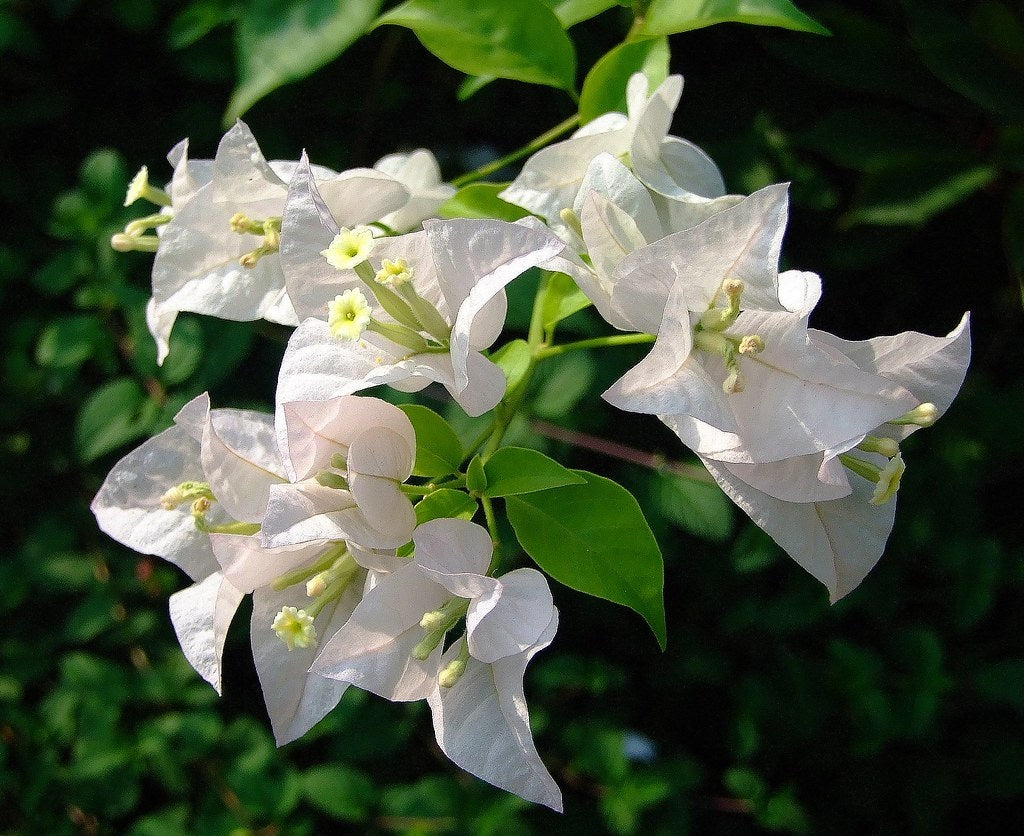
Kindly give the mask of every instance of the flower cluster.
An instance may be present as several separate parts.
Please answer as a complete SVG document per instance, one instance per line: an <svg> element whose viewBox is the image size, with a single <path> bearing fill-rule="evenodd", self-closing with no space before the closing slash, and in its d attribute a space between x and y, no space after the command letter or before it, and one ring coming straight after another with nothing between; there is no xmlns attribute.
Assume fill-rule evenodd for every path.
<svg viewBox="0 0 1024 836"><path fill-rule="evenodd" d="M372 168L335 172L308 162L267 162L242 122L227 132L213 160L189 160L184 142L169 154L174 176L165 191L150 186L145 168L132 183L127 200L150 199L160 211L131 223L111 241L117 249L155 252L149 322L163 360L176 316L182 311L295 325L281 365L273 415L211 407L205 394L185 405L169 428L117 463L92 504L100 527L116 540L177 564L195 583L171 597L171 617L188 660L219 692L225 632L244 594L253 597L252 650L276 737L281 744L299 738L335 706L350 684L397 701L428 700L439 747L461 768L530 800L561 810L561 794L533 745L523 690L525 666L553 640L559 618L545 576L532 567L500 572L492 498L585 482L552 461L541 476L488 492L486 467L514 413L524 406L534 365L563 351L630 343L652 343L649 354L604 393L605 400L623 410L657 416L703 463L728 496L838 599L854 588L878 561L893 524L896 492L905 466L899 443L914 430L930 425L949 407L964 379L970 352L968 316L945 338L913 333L850 343L808 326L822 288L815 273L778 269L789 204L786 185L769 186L748 196L727 194L719 169L701 149L668 133L683 81L672 76L652 92L640 73L628 83L628 114L609 113L531 157L500 198L531 213L520 221L435 216L453 193L427 151L385 157ZM554 326L535 316L523 369L502 366L493 347L505 329L506 286L532 268L564 276L620 335L554 346ZM383 384L412 393L437 382L470 417L496 412L487 435L447 471L418 470L418 430L405 410L357 392ZM464 497L459 507L429 501L439 491ZM481 505L489 531L470 519ZM408 481L413 475L445 477L431 482Z"/></svg>

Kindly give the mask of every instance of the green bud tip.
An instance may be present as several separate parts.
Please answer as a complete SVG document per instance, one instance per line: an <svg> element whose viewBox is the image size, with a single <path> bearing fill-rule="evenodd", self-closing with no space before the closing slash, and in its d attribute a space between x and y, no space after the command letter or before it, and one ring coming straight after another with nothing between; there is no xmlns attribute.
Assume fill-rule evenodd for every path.
<svg viewBox="0 0 1024 836"><path fill-rule="evenodd" d="M563 208L560 213L560 217L563 223L579 237L583 239L583 234L581 220L574 210L570 208Z"/></svg>
<svg viewBox="0 0 1024 836"><path fill-rule="evenodd" d="M159 242L159 238L154 235L132 235L122 232L111 235L110 244L115 251L122 252L130 252L134 251L147 252L157 252Z"/></svg>
<svg viewBox="0 0 1024 836"><path fill-rule="evenodd" d="M327 572L321 572L308 580L306 584L306 593L308 597L315 598L323 593L327 587L328 577Z"/></svg>
<svg viewBox="0 0 1024 836"><path fill-rule="evenodd" d="M466 661L459 658L449 663L439 674L439 685L443 688L450 689L456 684L465 672L467 665Z"/></svg>
<svg viewBox="0 0 1024 836"><path fill-rule="evenodd" d="M889 422L896 425L905 425L910 424L922 427L929 427L933 425L938 418L938 409L934 403L929 402L925 402L906 413L902 416Z"/></svg>
<svg viewBox="0 0 1024 836"><path fill-rule="evenodd" d="M425 630L429 632L434 631L447 621L447 614L439 610L425 613L420 622L420 626Z"/></svg>

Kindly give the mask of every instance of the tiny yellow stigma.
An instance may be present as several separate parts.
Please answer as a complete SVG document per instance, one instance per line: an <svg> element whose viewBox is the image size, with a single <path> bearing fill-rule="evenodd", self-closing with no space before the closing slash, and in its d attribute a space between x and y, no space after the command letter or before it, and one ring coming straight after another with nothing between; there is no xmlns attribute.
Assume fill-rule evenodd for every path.
<svg viewBox="0 0 1024 836"><path fill-rule="evenodd" d="M289 652L296 648L305 649L316 645L317 638L313 618L305 610L286 605L276 616L271 626L279 638L287 645Z"/></svg>
<svg viewBox="0 0 1024 836"><path fill-rule="evenodd" d="M873 505L881 505L891 500L896 494L899 488L901 478L906 468L904 461L898 452L880 471L872 497L868 502Z"/></svg>
<svg viewBox="0 0 1024 836"><path fill-rule="evenodd" d="M375 274L375 280L381 284L393 287L397 287L406 284L412 280L413 272L404 258L400 258L394 261L387 259L383 259L381 269Z"/></svg>
<svg viewBox="0 0 1024 836"><path fill-rule="evenodd" d="M366 226L356 226L354 229L343 228L337 233L329 246L320 253L332 266L339 270L352 269L366 260L373 249L374 241L372 230Z"/></svg>
<svg viewBox="0 0 1024 836"><path fill-rule="evenodd" d="M357 287L346 291L334 299L328 306L328 324L332 334L339 338L354 341L358 339L371 320L371 309L366 298Z"/></svg>

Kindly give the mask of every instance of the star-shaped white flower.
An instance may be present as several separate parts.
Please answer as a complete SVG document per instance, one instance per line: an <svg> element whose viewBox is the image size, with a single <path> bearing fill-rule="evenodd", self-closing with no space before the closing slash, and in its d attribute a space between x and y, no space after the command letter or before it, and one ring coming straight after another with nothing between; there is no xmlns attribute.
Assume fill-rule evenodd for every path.
<svg viewBox="0 0 1024 836"><path fill-rule="evenodd" d="M458 219L424 222L424 231L375 241L367 261L343 270L331 265L332 246L339 236L347 240L354 232L341 230L319 194L320 187L301 165L292 184L286 221L295 227L282 249L289 294L303 323L290 338L278 380L277 404L301 400L323 400L384 383L413 392L433 382L441 383L471 416L491 410L504 393L505 377L499 368L480 353L496 340L503 327L507 305L503 287L523 272L550 259L565 246L545 229L493 220ZM370 303L372 320L383 325L369 327L355 340L331 327L331 307L355 288ZM396 291L393 279L400 273L406 286ZM363 279L356 270L370 271Z"/></svg>
<svg viewBox="0 0 1024 836"><path fill-rule="evenodd" d="M844 596L858 585L881 557L895 518L894 494L903 465L897 444L909 434L932 423L947 410L963 383L970 357L969 316L965 316L956 329L943 339L910 332L853 343L813 330L810 338L825 350L834 350L864 370L890 379L912 393L916 403L906 418L900 417L851 438L824 452L755 465L727 463L701 458L726 493L798 563L828 588L832 602Z"/></svg>
<svg viewBox="0 0 1024 836"><path fill-rule="evenodd" d="M294 326L298 321L287 294L279 256L287 185L297 165L293 162L267 162L247 126L239 121L223 138L210 168L196 169L210 180L190 193L190 199L175 211L173 220L162 229L153 271L153 300L150 321L166 339L172 315L185 310L236 320L266 319ZM343 223L356 224L378 219L402 207L408 199L408 190L394 178L373 169L355 169L338 174L328 169L315 167L323 198ZM183 181L196 173L187 167L177 179Z"/></svg>
<svg viewBox="0 0 1024 836"><path fill-rule="evenodd" d="M519 569L495 579L485 575L493 548L486 529L465 520L437 519L420 525L414 533L414 559L385 577L362 600L346 623L325 646L311 669L324 676L351 683L391 700L429 699L438 743L453 761L476 776L527 799L561 810L561 795L534 748L523 693L523 673L530 658L550 643L557 627L557 615L546 580L536 569ZM464 616L466 634L442 654L444 637Z"/></svg>

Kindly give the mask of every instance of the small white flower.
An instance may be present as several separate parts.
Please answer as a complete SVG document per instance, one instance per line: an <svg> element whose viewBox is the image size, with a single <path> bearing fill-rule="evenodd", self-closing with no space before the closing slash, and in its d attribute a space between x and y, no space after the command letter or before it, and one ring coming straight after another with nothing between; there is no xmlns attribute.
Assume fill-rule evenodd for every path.
<svg viewBox="0 0 1024 836"><path fill-rule="evenodd" d="M353 341L358 340L371 319L371 309L366 298L358 288L353 288L336 297L328 306L328 326L332 334L338 338Z"/></svg>
<svg viewBox="0 0 1024 836"><path fill-rule="evenodd" d="M367 226L358 226L352 229L345 227L341 228L328 247L320 252L328 262L332 266L339 270L350 269L367 260L373 249L374 244L373 231Z"/></svg>

